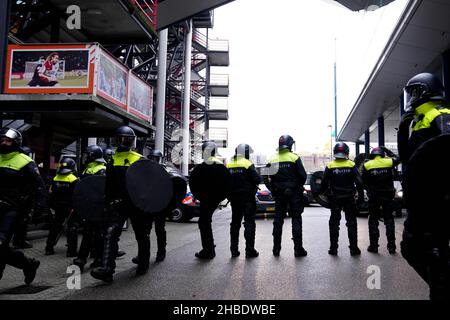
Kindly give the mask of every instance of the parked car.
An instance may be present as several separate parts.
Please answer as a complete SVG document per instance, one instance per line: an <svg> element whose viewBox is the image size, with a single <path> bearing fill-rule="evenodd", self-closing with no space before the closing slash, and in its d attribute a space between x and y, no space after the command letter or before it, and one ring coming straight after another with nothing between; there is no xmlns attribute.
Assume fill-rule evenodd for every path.
<svg viewBox="0 0 450 320"><path fill-rule="evenodd" d="M312 174L308 173L307 175L307 179L304 185L303 197L304 199L305 206L310 206L311 204L316 202L313 196L311 189L310 183Z"/></svg>
<svg viewBox="0 0 450 320"><path fill-rule="evenodd" d="M275 202L273 197L271 193L264 184L259 184L259 187L258 185L259 190L257 191L255 196L256 200L256 204L257 212L275 212Z"/></svg>
<svg viewBox="0 0 450 320"><path fill-rule="evenodd" d="M186 193L186 197L182 201L182 203L177 206L172 212L172 214L169 218L170 221L179 222L188 221L195 217L199 217L200 214L199 201L195 199L193 195L190 191L189 186Z"/></svg>
<svg viewBox="0 0 450 320"><path fill-rule="evenodd" d="M172 214L169 218L170 221L177 222L183 222L188 221L195 217L200 217L200 201L196 199L190 191L189 186L186 193L186 197L182 201L182 203L177 206L173 211L172 209ZM218 209L222 209L228 205L227 198L219 204Z"/></svg>

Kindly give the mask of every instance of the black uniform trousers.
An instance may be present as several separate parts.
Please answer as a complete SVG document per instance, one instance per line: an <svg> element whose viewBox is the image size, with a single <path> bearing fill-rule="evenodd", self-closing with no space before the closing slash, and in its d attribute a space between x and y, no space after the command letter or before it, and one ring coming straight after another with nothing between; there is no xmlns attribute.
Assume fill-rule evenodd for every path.
<svg viewBox="0 0 450 320"><path fill-rule="evenodd" d="M115 261L118 250L118 244L124 223L129 217L133 228L138 246L138 257L140 265L148 265L150 257L150 246L148 225L145 221L145 215L131 204L122 200L110 206L108 220L106 229L104 233L101 267L105 272L112 274L114 273L116 265Z"/></svg>
<svg viewBox="0 0 450 320"><path fill-rule="evenodd" d="M95 223L84 220L83 223L83 229L82 238L80 246L78 253L78 258L86 261L90 254L96 261L100 261L102 255L103 245L102 227L100 223Z"/></svg>
<svg viewBox="0 0 450 320"><path fill-rule="evenodd" d="M66 231L67 243L67 253L72 255L76 255L78 244L77 223L77 219L76 214L72 211L73 209L68 205L62 204L53 206L55 212L53 221L50 228L47 240L47 247L52 248L56 245L59 235L62 231L64 222L67 218L67 227Z"/></svg>
<svg viewBox="0 0 450 320"><path fill-rule="evenodd" d="M430 300L439 300L450 301L450 252L448 231L448 221L434 228L441 228L432 232L426 232L427 226L423 225L423 217L428 216L431 210L441 210L444 214L448 214L448 206L437 208L433 208L431 205L427 208L409 208L407 218L405 221L401 244L401 254L414 269L430 287ZM431 234L439 234L442 238L437 238ZM419 216L421 221L419 222Z"/></svg>
<svg viewBox="0 0 450 320"><path fill-rule="evenodd" d="M233 251L237 251L239 244L239 235L242 221L244 218L244 237L246 241L246 251L254 250L256 225L255 221L256 207L256 202L254 197L234 197L230 199L232 210L232 218L230 226L230 241L231 239L230 250Z"/></svg>
<svg viewBox="0 0 450 320"><path fill-rule="evenodd" d="M139 228L143 228L146 233L146 237L139 237L138 246L138 254L139 264L141 264L140 257L144 257L145 261L143 263L145 267L147 266L150 258L150 251L151 247L150 238L150 233L155 222L155 226L156 240L158 248L158 253L165 253L166 251L167 238L166 233L166 211L162 211L152 214L145 214L137 216L134 220L133 228L136 235L136 224L140 224ZM142 250L146 250L146 252L141 252ZM138 229L138 233L140 232Z"/></svg>
<svg viewBox="0 0 450 320"><path fill-rule="evenodd" d="M210 253L215 252L215 248L212 228L211 223L212 225L212 216L214 213L220 202L221 201L208 200L204 200L200 202L200 216L198 222L200 232L202 247L205 252Z"/></svg>
<svg viewBox="0 0 450 320"><path fill-rule="evenodd" d="M378 241L380 235L378 225L379 227L379 219L383 217L386 230L387 244L388 248L396 249L395 238L395 224L393 214L393 199L384 198L375 196L369 196L369 216L368 220L370 245L373 246L378 247Z"/></svg>
<svg viewBox="0 0 450 320"><path fill-rule="evenodd" d="M302 194L299 189L295 191L293 190L278 190L274 192L275 206L275 215L273 223L273 250L281 250L282 230L286 213L288 212L292 220L292 233L294 244L294 250L299 250L303 247L302 236L302 215L304 208Z"/></svg>
<svg viewBox="0 0 450 320"><path fill-rule="evenodd" d="M14 233L17 221L23 218L18 210L7 206L0 206L0 279L1 279L5 265L10 265L19 269L23 269L29 265L29 259L25 256L23 252L16 250L10 249L9 244Z"/></svg>
<svg viewBox="0 0 450 320"><path fill-rule="evenodd" d="M330 245L330 249L337 249L338 247L339 232L340 228L341 212L344 211L345 215L347 231L348 231L349 244L351 249L357 247L357 221L356 216L357 210L355 200L352 196L351 198L331 199L331 207L330 209L331 213L329 221Z"/></svg>

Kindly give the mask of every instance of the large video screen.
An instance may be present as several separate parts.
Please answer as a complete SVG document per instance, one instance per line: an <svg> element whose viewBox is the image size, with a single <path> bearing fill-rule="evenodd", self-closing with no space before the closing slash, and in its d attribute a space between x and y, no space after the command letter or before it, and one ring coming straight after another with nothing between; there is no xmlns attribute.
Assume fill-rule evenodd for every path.
<svg viewBox="0 0 450 320"><path fill-rule="evenodd" d="M12 45L8 47L7 71L5 77L5 93L92 93L93 83L93 78L91 74L94 66L92 57L95 52L96 45Z"/></svg>

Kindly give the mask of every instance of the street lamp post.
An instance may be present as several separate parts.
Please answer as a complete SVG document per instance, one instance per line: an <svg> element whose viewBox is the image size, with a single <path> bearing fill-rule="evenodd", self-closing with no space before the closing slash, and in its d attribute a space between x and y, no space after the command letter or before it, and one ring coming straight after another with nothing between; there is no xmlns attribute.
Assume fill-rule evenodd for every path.
<svg viewBox="0 0 450 320"><path fill-rule="evenodd" d="M330 161L332 160L333 154L333 129L332 125L328 125L328 127L330 130Z"/></svg>

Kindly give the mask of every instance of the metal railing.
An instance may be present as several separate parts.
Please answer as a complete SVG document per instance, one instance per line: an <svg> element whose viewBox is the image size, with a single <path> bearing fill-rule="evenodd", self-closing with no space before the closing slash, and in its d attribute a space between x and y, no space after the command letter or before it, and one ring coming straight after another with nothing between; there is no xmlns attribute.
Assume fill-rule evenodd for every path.
<svg viewBox="0 0 450 320"><path fill-rule="evenodd" d="M229 101L228 97L210 97L209 102L209 109L212 110L228 110L228 101Z"/></svg>
<svg viewBox="0 0 450 320"><path fill-rule="evenodd" d="M227 74L211 74L210 77L210 86L229 86L229 75Z"/></svg>
<svg viewBox="0 0 450 320"><path fill-rule="evenodd" d="M157 8L158 10L158 0L131 0L132 5L139 9L143 14L150 22L150 25L154 28L152 29L156 30Z"/></svg>
<svg viewBox="0 0 450 320"><path fill-rule="evenodd" d="M193 34L193 41L196 42L209 51L221 51L228 52L229 50L229 41L224 39L213 39L207 38L207 36L203 33L197 29L194 29Z"/></svg>

